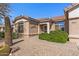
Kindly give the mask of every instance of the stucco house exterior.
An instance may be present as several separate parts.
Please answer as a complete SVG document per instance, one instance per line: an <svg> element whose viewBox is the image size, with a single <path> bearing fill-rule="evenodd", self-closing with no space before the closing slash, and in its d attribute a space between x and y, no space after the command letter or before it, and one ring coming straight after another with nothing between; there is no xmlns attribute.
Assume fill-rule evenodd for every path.
<svg viewBox="0 0 79 59"><path fill-rule="evenodd" d="M55 24L55 30L58 30L56 29L60 30L64 30L64 27L65 23L64 25L65 17L66 16L56 16L51 19L55 22L52 24Z"/></svg>
<svg viewBox="0 0 79 59"><path fill-rule="evenodd" d="M69 35L69 40L72 42L79 42L79 4L72 4L66 8L65 9L64 13L65 11L65 30Z"/></svg>
<svg viewBox="0 0 79 59"><path fill-rule="evenodd" d="M21 15L21 16L17 16L14 20L13 22L13 32L17 32L24 35L36 35L36 34L44 33L45 32L49 33L50 31L53 31L56 30L56 29L59 30L60 29L60 25L59 24L57 24L57 22L61 22L61 21L64 21L65 18L64 18L64 16L60 16L60 17L53 17L53 18L38 18L38 19L35 19L28 16L23 16ZM55 28L58 27L58 28ZM58 26L57 25L58 25Z"/></svg>

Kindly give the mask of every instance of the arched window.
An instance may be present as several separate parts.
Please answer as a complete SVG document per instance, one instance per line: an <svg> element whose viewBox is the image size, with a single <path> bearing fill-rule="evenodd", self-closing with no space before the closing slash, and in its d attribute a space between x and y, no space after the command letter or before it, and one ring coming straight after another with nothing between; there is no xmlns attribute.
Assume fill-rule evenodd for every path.
<svg viewBox="0 0 79 59"><path fill-rule="evenodd" d="M24 23L25 22L21 21L19 22L18 23L18 33L23 33L24 31Z"/></svg>

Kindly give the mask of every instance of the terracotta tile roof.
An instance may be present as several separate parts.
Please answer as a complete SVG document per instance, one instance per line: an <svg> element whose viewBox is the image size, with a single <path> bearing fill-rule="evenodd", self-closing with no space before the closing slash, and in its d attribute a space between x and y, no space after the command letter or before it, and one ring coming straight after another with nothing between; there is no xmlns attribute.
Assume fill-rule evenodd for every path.
<svg viewBox="0 0 79 59"><path fill-rule="evenodd" d="M37 21L40 22L50 22L52 20L49 18L38 18Z"/></svg>
<svg viewBox="0 0 79 59"><path fill-rule="evenodd" d="M39 23L42 22L53 22L64 21L65 17L63 16L58 16L50 18L39 18L35 19L27 16L17 16L13 22L15 22L20 19L22 19L22 18L30 21L34 21Z"/></svg>
<svg viewBox="0 0 79 59"><path fill-rule="evenodd" d="M14 19L13 23L20 19L26 19L26 20L38 22L37 20L28 16L18 16Z"/></svg>
<svg viewBox="0 0 79 59"><path fill-rule="evenodd" d="M23 18L28 19L30 17L28 16L18 16L14 19L18 19Z"/></svg>
<svg viewBox="0 0 79 59"><path fill-rule="evenodd" d="M55 16L57 17L47 18L41 18L37 19L39 23L40 22L53 22L64 21L65 20L65 16Z"/></svg>
<svg viewBox="0 0 79 59"><path fill-rule="evenodd" d="M54 22L63 21L65 20L65 16L55 16L57 17L53 17L52 19Z"/></svg>
<svg viewBox="0 0 79 59"><path fill-rule="evenodd" d="M28 19L29 17L28 16L24 16L20 15L21 16L17 16L14 20L13 22L17 22L16 21L23 18L24 19Z"/></svg>
<svg viewBox="0 0 79 59"><path fill-rule="evenodd" d="M64 9L66 13L66 11L71 11L79 6L79 3L73 3Z"/></svg>

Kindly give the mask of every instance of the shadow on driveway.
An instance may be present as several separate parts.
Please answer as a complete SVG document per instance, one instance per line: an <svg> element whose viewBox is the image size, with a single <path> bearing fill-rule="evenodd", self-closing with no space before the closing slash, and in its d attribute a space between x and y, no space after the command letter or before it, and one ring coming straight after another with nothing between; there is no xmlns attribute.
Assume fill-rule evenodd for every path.
<svg viewBox="0 0 79 59"><path fill-rule="evenodd" d="M13 41L13 45L14 45L23 41L25 40L19 40L14 42Z"/></svg>

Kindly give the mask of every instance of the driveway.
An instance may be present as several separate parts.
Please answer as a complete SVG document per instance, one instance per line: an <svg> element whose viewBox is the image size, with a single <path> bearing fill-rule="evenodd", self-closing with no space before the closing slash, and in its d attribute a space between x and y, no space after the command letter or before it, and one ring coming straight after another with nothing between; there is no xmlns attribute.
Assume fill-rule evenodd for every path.
<svg viewBox="0 0 79 59"><path fill-rule="evenodd" d="M40 40L39 41L38 36L34 36L28 37L29 36L19 39L16 40L25 40L23 41L22 41L13 45L13 47L17 47L16 46L20 47L20 50L16 51L13 55L18 56L75 56L79 55L79 49L78 51L77 47L75 43L68 42L64 44L57 43L45 41L44 40Z"/></svg>

